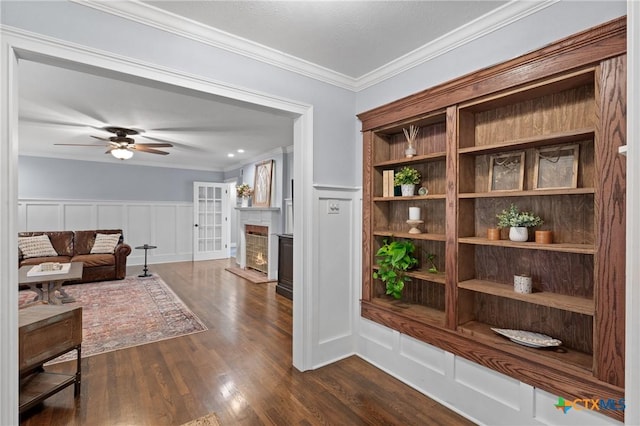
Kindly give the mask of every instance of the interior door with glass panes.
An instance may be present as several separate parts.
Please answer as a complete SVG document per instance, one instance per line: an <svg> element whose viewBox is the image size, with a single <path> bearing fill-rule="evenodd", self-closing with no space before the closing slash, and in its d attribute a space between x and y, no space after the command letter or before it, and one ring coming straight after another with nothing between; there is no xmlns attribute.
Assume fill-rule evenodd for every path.
<svg viewBox="0 0 640 426"><path fill-rule="evenodd" d="M202 260L229 258L228 237L229 233L228 208L228 184L222 183L194 182L194 237L193 260Z"/></svg>

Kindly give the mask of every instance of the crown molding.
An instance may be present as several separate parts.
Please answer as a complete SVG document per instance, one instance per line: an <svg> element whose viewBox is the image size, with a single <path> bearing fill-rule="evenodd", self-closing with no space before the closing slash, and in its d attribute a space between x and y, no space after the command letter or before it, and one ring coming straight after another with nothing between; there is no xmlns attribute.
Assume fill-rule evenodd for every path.
<svg viewBox="0 0 640 426"><path fill-rule="evenodd" d="M534 2L513 0L504 5L446 34L358 78L354 90L359 91L367 88L444 54L502 28L548 7L561 0L547 0L540 2Z"/></svg>
<svg viewBox="0 0 640 426"><path fill-rule="evenodd" d="M260 44L202 24L135 0L123 2L106 2L98 0L70 0L70 1L203 43L241 55L339 87L357 92L365 89L446 53L525 17L535 13L556 3L561 0L548 0L540 2L526 2L514 0L418 48L358 78L354 78Z"/></svg>
<svg viewBox="0 0 640 426"><path fill-rule="evenodd" d="M86 6L190 39L256 60L346 89L353 90L357 80L348 76L266 46L206 25L190 19L182 17L136 0L128 1L107 2L99 0L70 0L71 2Z"/></svg>

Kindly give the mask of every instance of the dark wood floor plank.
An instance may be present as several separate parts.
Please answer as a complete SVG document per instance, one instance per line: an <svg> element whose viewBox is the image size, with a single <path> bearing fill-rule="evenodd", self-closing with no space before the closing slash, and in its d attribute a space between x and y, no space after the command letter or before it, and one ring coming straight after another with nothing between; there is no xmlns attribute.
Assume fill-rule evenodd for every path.
<svg viewBox="0 0 640 426"><path fill-rule="evenodd" d="M253 284L224 270L229 261L204 261L151 265L151 271L160 275L163 279L209 329L204 332L84 358L81 396L74 401L72 388L65 389L21 417L21 425L74 425L109 426L114 424L144 426L178 425L215 411L222 425L471 425L472 423L357 357L351 357L314 371L300 372L292 368L292 301L276 294L274 284ZM55 369L72 369L71 363L57 364ZM140 273L140 267L129 267L129 276Z"/></svg>

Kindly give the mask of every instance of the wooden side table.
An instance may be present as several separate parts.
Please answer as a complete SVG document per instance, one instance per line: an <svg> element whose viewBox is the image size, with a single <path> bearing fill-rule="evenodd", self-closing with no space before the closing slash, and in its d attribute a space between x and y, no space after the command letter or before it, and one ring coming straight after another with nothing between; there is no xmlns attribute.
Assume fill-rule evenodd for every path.
<svg viewBox="0 0 640 426"><path fill-rule="evenodd" d="M20 379L19 412L23 412L70 385L74 384L74 397L79 396L81 384L81 354L82 332L82 307L73 307L38 304L19 310L19 375ZM47 372L43 366L47 362L75 349L77 353L76 374L66 374Z"/></svg>

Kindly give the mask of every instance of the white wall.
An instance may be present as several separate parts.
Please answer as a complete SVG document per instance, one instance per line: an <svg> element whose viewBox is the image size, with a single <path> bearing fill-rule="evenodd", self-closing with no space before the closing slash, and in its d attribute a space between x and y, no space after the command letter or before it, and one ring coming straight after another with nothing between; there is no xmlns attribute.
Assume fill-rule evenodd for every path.
<svg viewBox="0 0 640 426"><path fill-rule="evenodd" d="M40 199L36 200L20 199L18 205L18 222L20 231L48 231L69 230L122 229L124 241L133 248L127 259L127 265L140 265L144 263L144 251L134 249L147 243L158 247L148 251L148 264L192 260L193 248L193 203L189 202L125 201Z"/></svg>
<svg viewBox="0 0 640 426"><path fill-rule="evenodd" d="M598 413L582 411L564 414L553 406L557 401L558 395L551 395L509 377L483 367L365 319L359 318L359 338L357 350L359 355L419 390L481 423L501 425L526 424L568 424L572 425L613 424L618 423ZM585 2L563 1L552 5L534 14L372 87L357 94L356 103L358 112L370 109L468 73L523 54L559 39L625 14L625 2Z"/></svg>

